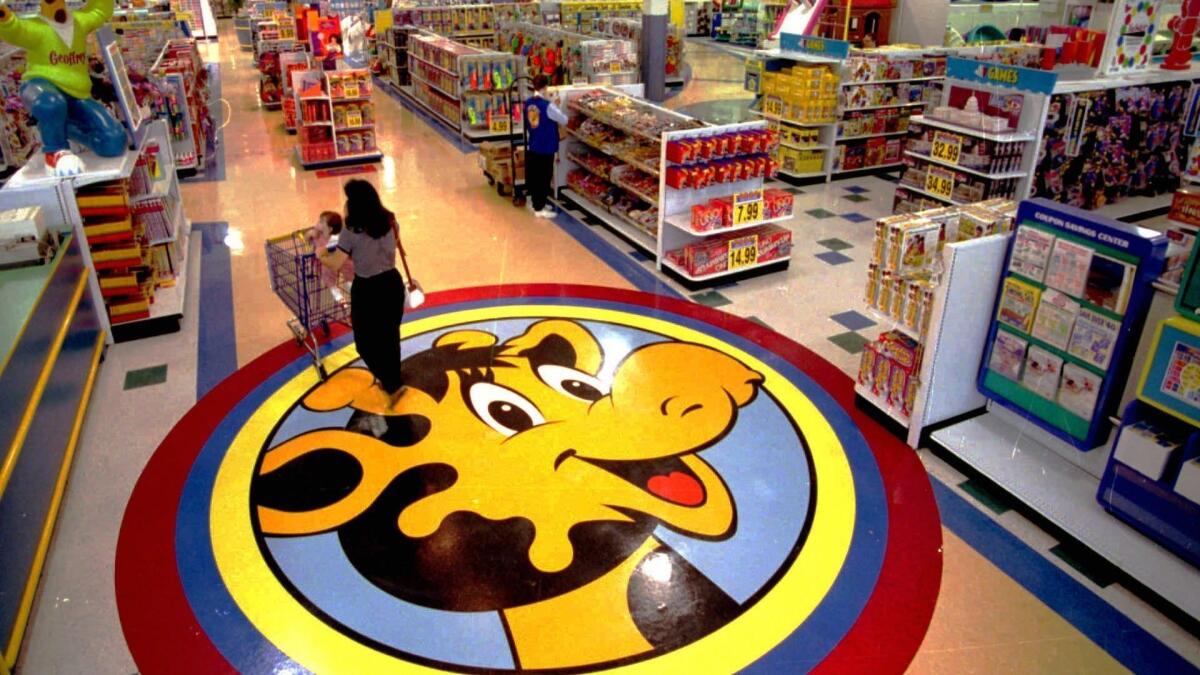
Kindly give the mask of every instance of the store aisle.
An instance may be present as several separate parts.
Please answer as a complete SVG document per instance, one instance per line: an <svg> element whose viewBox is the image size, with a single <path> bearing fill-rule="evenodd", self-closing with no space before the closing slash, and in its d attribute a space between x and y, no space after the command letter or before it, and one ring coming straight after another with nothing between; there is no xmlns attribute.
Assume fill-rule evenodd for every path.
<svg viewBox="0 0 1200 675"><path fill-rule="evenodd" d="M269 361L250 366L249 387L278 372L298 376L306 368L285 345L287 312L268 287L262 240L310 224L320 210L341 208L341 178L300 171L293 160L294 138L283 132L280 113L260 110L253 87L258 77L248 52L238 51L230 24L224 24L222 42L205 46L209 59L220 63L229 120L225 130L226 180L182 185L187 213L200 226L192 264L206 268L181 334L113 347L101 373L21 666L27 673L132 672L136 669L117 620L111 569L122 511L143 466L175 422L195 403L198 380L211 382L267 353ZM1129 664L1161 654L1161 640L1193 663L1200 663L1200 643L1117 586L1090 577L1086 565L1051 552L1059 543L1001 504L988 511L976 486L926 453L916 453L931 474L942 523L941 580L928 634L917 651L911 672L1121 672ZM418 276L430 291L499 284L574 283L629 289L653 279L650 265L607 231L577 223L567 214L548 222L516 209L486 185L472 153L465 153L429 123L380 93L376 98L384 162L361 176L377 181L386 203L398 213ZM859 300L874 218L890 211L893 184L885 178L870 177L795 188L798 217L790 223L796 244L790 271L694 294L667 283L666 287L682 296L769 327L805 347L796 366L831 390L840 374L818 366L824 359L844 373L855 372L862 344L882 326L864 314ZM748 99L741 87L739 57L691 40L687 43L694 81L668 104L700 116L737 115ZM453 295L456 311L498 304L485 293ZM912 620L901 605L887 619L895 630ZM230 409L252 399L245 389L219 405ZM1086 611L1109 624L1080 628L1079 615ZM855 417L865 436L875 438L877 426ZM176 492L162 505L173 527ZM498 319L490 318L474 328L498 333ZM739 325L740 335L756 335L752 326ZM285 413L274 405L275 422Z"/></svg>

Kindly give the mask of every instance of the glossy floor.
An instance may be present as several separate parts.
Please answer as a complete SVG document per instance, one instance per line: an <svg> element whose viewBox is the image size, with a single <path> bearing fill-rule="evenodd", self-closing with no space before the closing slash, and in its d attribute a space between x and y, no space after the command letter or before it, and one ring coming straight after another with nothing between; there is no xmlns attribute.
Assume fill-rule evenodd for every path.
<svg viewBox="0 0 1200 675"><path fill-rule="evenodd" d="M156 447L201 394L225 376L287 339L287 313L269 289L262 243L265 238L309 225L319 211L341 206L340 181L299 170L293 160L294 138L283 133L279 114L260 110L254 97L255 70L227 27L221 43L206 47L211 60L219 63L223 82L225 180L184 184L187 213L203 236L191 261L202 281L191 288L183 333L114 347L103 366L22 659L23 673L95 672L126 673L136 669L117 616L112 566L121 518L133 486ZM417 115L380 94L376 104L386 158L371 178L399 217L417 275L429 289L550 282L652 290L679 295L771 327L848 373L857 366L857 353L875 325L858 301L873 218L889 211L892 183L876 177L798 188L795 249L790 271L694 295L654 277L649 265L606 231L580 224L567 213L552 221L537 219L494 195L479 173L475 157ZM1118 672L1126 668L1150 670L1173 653L1200 664L1200 643L1013 511L928 454L921 451L941 516L942 576L930 626L911 663L911 672ZM708 116L739 115L741 68L739 59L698 42L688 42L693 81L671 104ZM891 621L905 624L903 607Z"/></svg>

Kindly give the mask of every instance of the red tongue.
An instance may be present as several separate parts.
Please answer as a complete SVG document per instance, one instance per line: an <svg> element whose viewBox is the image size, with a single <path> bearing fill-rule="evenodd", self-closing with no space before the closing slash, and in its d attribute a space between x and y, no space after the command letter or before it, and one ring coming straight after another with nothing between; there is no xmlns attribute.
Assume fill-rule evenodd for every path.
<svg viewBox="0 0 1200 675"><path fill-rule="evenodd" d="M648 491L666 500L687 506L694 506L700 504L704 498L703 487L695 478L688 474L676 470L665 476L660 475L650 478L647 484Z"/></svg>

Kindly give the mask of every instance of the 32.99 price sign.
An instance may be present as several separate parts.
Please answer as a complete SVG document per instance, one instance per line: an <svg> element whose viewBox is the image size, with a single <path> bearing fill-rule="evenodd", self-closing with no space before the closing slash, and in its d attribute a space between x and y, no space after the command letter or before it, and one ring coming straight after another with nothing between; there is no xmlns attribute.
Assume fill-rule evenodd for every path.
<svg viewBox="0 0 1200 675"><path fill-rule="evenodd" d="M757 222L763 219L763 196L762 188L734 194L732 199L734 204L732 225L736 227Z"/></svg>
<svg viewBox="0 0 1200 675"><path fill-rule="evenodd" d="M950 134L942 132L936 132L933 139L931 152L931 156L935 159L943 161L952 164L958 164L961 155L962 141L960 137Z"/></svg>
<svg viewBox="0 0 1200 675"><path fill-rule="evenodd" d="M731 271L752 266L758 263L758 235L750 235L728 241L728 264L727 269Z"/></svg>

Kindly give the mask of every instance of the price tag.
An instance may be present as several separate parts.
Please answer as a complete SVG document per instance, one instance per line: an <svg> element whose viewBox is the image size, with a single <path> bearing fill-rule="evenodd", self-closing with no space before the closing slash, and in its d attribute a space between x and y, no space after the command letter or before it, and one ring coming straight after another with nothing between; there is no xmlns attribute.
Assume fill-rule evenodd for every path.
<svg viewBox="0 0 1200 675"><path fill-rule="evenodd" d="M783 112L783 103L781 99L773 97L764 99L763 106L764 112L771 115L782 116Z"/></svg>
<svg viewBox="0 0 1200 675"><path fill-rule="evenodd" d="M935 159L957 165L961 154L962 141L961 137L942 132L936 132L933 139L931 156Z"/></svg>
<svg viewBox="0 0 1200 675"><path fill-rule="evenodd" d="M757 222L763 220L763 207L762 188L750 191L737 193L733 196L734 209L733 214L733 226L739 226Z"/></svg>
<svg viewBox="0 0 1200 675"><path fill-rule="evenodd" d="M610 64L610 70L613 74L622 72L622 63L619 61L612 61Z"/></svg>
<svg viewBox="0 0 1200 675"><path fill-rule="evenodd" d="M359 112L348 112L346 116L346 127L358 127L363 126L363 115Z"/></svg>
<svg viewBox="0 0 1200 675"><path fill-rule="evenodd" d="M930 167L926 175L925 190L931 194L948 200L952 199L954 184L954 173L950 170L933 167Z"/></svg>
<svg viewBox="0 0 1200 675"><path fill-rule="evenodd" d="M727 269L731 271L752 266L758 262L758 235L750 235L730 240L728 244L728 262Z"/></svg>
<svg viewBox="0 0 1200 675"><path fill-rule="evenodd" d="M490 133L506 134L510 132L510 120L505 116L499 116L492 119L489 126Z"/></svg>
<svg viewBox="0 0 1200 675"><path fill-rule="evenodd" d="M344 86L344 98L356 98L360 97L360 90L357 82L351 81L347 81Z"/></svg>

